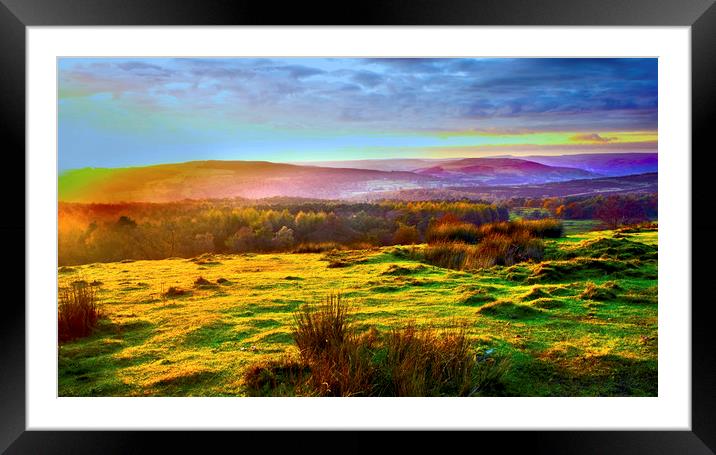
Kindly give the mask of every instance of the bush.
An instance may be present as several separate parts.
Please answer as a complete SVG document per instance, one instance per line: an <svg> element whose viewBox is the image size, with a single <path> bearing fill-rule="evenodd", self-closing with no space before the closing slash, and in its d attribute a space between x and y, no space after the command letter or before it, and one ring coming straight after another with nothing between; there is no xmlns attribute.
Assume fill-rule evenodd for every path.
<svg viewBox="0 0 716 455"><path fill-rule="evenodd" d="M68 341L77 338L83 337L91 334L100 316L100 312L97 304L95 287L89 285L83 281L73 283L68 287L59 288L58 303L58 337L60 342Z"/></svg>

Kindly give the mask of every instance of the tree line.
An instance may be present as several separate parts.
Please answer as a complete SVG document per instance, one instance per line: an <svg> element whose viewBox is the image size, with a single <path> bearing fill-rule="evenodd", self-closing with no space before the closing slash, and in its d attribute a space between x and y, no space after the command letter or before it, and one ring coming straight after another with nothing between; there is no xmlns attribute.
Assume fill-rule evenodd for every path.
<svg viewBox="0 0 716 455"><path fill-rule="evenodd" d="M438 201L416 202L386 201L378 203L356 203L294 200L279 198L254 203L244 200L194 201L154 204L147 203L99 204L59 203L58 265L70 265L97 262L109 262L127 259L162 259L172 257L192 257L204 253L227 253L310 250L310 245L330 243L361 247L421 243L432 225L447 218L480 225L509 219L509 209L505 206L478 202L442 202Z"/></svg>

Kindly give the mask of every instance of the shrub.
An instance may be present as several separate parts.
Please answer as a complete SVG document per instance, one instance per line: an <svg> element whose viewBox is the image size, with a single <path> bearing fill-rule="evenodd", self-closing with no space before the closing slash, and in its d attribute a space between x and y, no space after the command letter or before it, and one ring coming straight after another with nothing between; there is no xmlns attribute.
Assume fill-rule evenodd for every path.
<svg viewBox="0 0 716 455"><path fill-rule="evenodd" d="M96 291L94 287L82 281L72 283L69 287L60 288L58 297L58 337L60 342L68 341L77 338L89 335L93 330L100 316L100 312L96 298Z"/></svg>

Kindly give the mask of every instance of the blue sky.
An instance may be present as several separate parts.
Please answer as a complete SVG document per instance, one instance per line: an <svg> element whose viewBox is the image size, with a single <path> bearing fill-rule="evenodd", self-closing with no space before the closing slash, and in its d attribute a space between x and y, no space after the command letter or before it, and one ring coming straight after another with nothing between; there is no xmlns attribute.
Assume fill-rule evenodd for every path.
<svg viewBox="0 0 716 455"><path fill-rule="evenodd" d="M300 161L406 157L487 156L497 154L555 154L584 152L657 151L657 59L459 59L233 58L68 58L59 60L59 165L61 170L85 167L116 167L210 159Z"/></svg>

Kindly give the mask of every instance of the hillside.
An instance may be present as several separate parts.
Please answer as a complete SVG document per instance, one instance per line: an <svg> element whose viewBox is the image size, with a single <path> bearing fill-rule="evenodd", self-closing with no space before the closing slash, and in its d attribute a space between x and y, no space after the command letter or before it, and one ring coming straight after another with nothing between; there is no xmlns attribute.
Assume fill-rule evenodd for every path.
<svg viewBox="0 0 716 455"><path fill-rule="evenodd" d="M414 189L373 193L366 199L375 200L385 199L406 200L455 200L460 199L483 200L500 200L515 197L529 197L533 198L554 197L585 196L601 194L627 194L658 193L658 173L652 173L642 174L616 177L584 179L579 179L560 182L553 182L541 184L511 185L485 185L465 187L454 187L435 189Z"/></svg>
<svg viewBox="0 0 716 455"><path fill-rule="evenodd" d="M439 165L415 170L417 174L431 176L453 181L457 183L486 184L519 184L551 182L593 177L598 175L588 171L575 168L546 165L521 159L507 158L469 158L445 162Z"/></svg>
<svg viewBox="0 0 716 455"><path fill-rule="evenodd" d="M249 198L254 199L283 196L322 199L347 199L394 191L478 186L540 184L598 177L594 173L582 169L546 165L521 159L507 158L468 158L434 162L419 160L383 160L386 170L300 165L259 161L203 161L124 168L88 168L66 171L60 174L58 181L59 200L67 202L92 202L105 203L128 202L167 202L191 199ZM409 170L393 170L419 164L425 166ZM357 165L361 162L344 162Z"/></svg>
<svg viewBox="0 0 716 455"><path fill-rule="evenodd" d="M549 156L527 156L522 158L530 161L550 166L558 166L575 167L598 174L605 176L621 176L633 174L651 173L658 171L658 157L657 153L604 153L600 154L587 154L571 155Z"/></svg>
<svg viewBox="0 0 716 455"><path fill-rule="evenodd" d="M184 163L113 169L100 169L90 168L68 171L59 176L59 200L71 202L120 202L124 201L165 202L187 199L228 198L241 197L253 199L280 196L332 199L343 198L370 192L429 186L437 179L406 172L388 172L358 169L328 168L256 161L195 161Z"/></svg>

